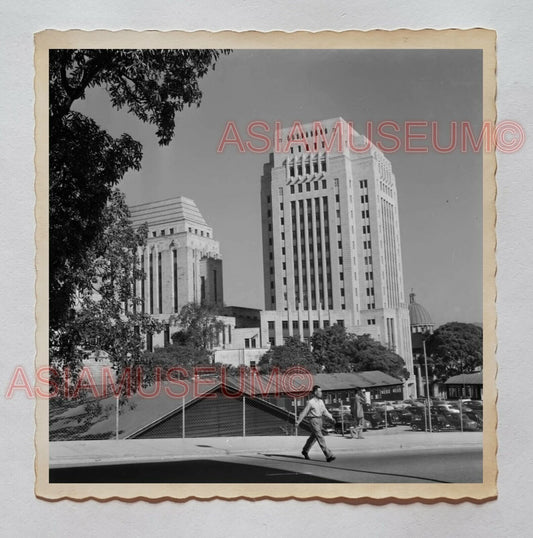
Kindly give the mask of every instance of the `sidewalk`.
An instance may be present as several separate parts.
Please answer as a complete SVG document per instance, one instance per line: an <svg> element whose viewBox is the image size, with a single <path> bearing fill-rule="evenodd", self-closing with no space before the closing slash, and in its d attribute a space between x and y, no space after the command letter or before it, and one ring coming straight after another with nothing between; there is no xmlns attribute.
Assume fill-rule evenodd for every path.
<svg viewBox="0 0 533 538"><path fill-rule="evenodd" d="M49 443L51 468L98 465L171 461L195 458L216 458L229 455L282 453L289 455L299 455L307 436L252 437L221 437L174 439L145 439L90 441L62 441ZM364 439L353 439L332 434L326 437L327 444L334 453L352 451L363 454L382 451L423 450L474 448L482 449L482 432L441 432L437 433L415 432L402 426L385 430L364 432ZM310 452L319 454L320 450L316 444Z"/></svg>

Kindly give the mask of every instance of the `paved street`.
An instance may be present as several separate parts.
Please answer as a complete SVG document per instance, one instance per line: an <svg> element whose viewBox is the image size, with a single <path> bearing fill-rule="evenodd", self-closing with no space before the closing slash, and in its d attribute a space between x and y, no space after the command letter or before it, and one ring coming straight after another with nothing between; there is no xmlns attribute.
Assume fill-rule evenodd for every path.
<svg viewBox="0 0 533 538"><path fill-rule="evenodd" d="M337 458L333 463L326 463L320 449L315 445L310 453L311 461L304 460L300 453L306 437L270 437L127 440L50 442L50 479L55 482L157 482L161 483L252 482L346 482L357 483L402 482L444 482L469 483L482 481L482 432L457 432L437 433L413 432L403 426L391 429L365 432L365 439L355 440L335 435L326 436L327 442Z"/></svg>
<svg viewBox="0 0 533 538"><path fill-rule="evenodd" d="M354 451L338 453L336 460L329 464L317 453L311 461L306 461L302 457L288 454L242 454L230 456L220 456L213 459L204 458L186 459L170 462L147 463L52 469L50 475L50 482L155 483L287 483L328 482L371 483L473 483L482 481L482 450L475 448L466 449L389 451L375 454L359 454Z"/></svg>

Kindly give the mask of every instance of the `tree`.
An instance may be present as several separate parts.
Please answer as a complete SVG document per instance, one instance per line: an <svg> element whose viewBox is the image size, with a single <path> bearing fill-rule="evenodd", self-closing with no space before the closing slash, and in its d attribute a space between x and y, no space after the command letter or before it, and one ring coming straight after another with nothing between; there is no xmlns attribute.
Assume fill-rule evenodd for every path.
<svg viewBox="0 0 533 538"><path fill-rule="evenodd" d="M351 371L350 364L350 357L346 354L347 348L348 336L344 327L336 324L332 326L324 329L319 329L314 332L311 341L314 359L322 368L326 372L347 372Z"/></svg>
<svg viewBox="0 0 533 538"><path fill-rule="evenodd" d="M141 168L142 146L126 134L115 140L91 119L71 109L74 101L84 98L87 89L98 86L105 88L114 107L120 109L124 107L142 121L154 124L159 143L166 146L173 137L176 114L186 106L199 105L203 96L198 81L214 66L220 55L229 51L205 50L166 50L63 49L49 51L49 174L50 182L49 195L50 219L49 242L50 256L49 279L49 306L50 326L56 328L61 326L74 302L79 283L75 278L79 268L86 265L88 253L104 228L103 213L112 190L128 170Z"/></svg>
<svg viewBox="0 0 533 538"><path fill-rule="evenodd" d="M144 359L149 365L149 370L153 371L157 366L164 370L176 366L180 366L188 370L192 370L196 366L205 366L211 364L211 353L207 350L190 345L182 345L174 343L170 345L162 348L159 347L154 349L153 352L144 352Z"/></svg>
<svg viewBox="0 0 533 538"><path fill-rule="evenodd" d="M370 335L367 334L358 336L350 335L351 337L347 343L346 352L350 359L350 364L353 372L377 370L400 379L408 379L409 373L405 366L405 362L402 357L387 348L375 340Z"/></svg>
<svg viewBox="0 0 533 538"><path fill-rule="evenodd" d="M50 328L50 364L60 373L67 365L73 374L80 369L83 359L96 352L105 352L119 375L126 366L132 367L143 363L143 338L148 333L160 332L163 326L150 316L142 313L140 298L133 296L133 284L144 275L137 259L137 248L144 245L147 235L146 226L134 232L129 220L129 210L122 193L114 189L102 215L103 229L84 256L85 264L77 268L74 277L77 283L75 304L60 327Z"/></svg>
<svg viewBox="0 0 533 538"><path fill-rule="evenodd" d="M211 352L212 348L217 344L219 335L224 329L224 323L217 318L218 307L213 305L190 303L182 307L176 320L180 330L172 335L172 339L174 343L184 346L189 346Z"/></svg>
<svg viewBox="0 0 533 538"><path fill-rule="evenodd" d="M483 366L483 331L481 327L470 323L450 322L439 327L427 340L426 349L433 372L438 381L443 382L450 377L464 373L470 373Z"/></svg>
<svg viewBox="0 0 533 538"><path fill-rule="evenodd" d="M298 366L304 368L311 373L315 373L320 370L314 359L313 355L306 344L303 343L296 338L291 337L286 340L284 345L274 347L265 353L259 362L258 367L262 373L270 373L274 367L279 368L282 372L291 367Z"/></svg>
<svg viewBox="0 0 533 538"><path fill-rule="evenodd" d="M405 368L405 362L401 357L373 339L368 334L359 336L347 333L344 327L333 325L333 326L315 331L312 338L313 355L315 360L325 372L352 372L378 370L398 378L409 378L409 373Z"/></svg>

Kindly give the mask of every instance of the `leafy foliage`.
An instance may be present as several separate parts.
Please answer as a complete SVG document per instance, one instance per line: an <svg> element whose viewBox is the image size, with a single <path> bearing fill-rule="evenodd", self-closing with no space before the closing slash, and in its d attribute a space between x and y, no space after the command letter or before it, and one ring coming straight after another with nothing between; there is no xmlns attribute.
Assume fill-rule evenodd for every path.
<svg viewBox="0 0 533 538"><path fill-rule="evenodd" d="M350 364L350 358L347 352L347 346L348 336L344 327L336 324L325 329L319 329L314 332L311 341L314 358L326 373L334 372L347 372L351 371Z"/></svg>
<svg viewBox="0 0 533 538"><path fill-rule="evenodd" d="M180 366L188 370L192 370L196 366L206 366L211 364L211 353L207 350L190 345L181 345L174 343L163 348L157 347L151 352L144 352L144 360L149 364L151 369L159 367L163 370L176 366Z"/></svg>
<svg viewBox="0 0 533 538"><path fill-rule="evenodd" d="M338 325L315 331L311 340L315 360L325 372L352 372L378 370L398 378L409 378L409 373L405 368L405 362L401 357L367 335L357 336L346 332L345 328Z"/></svg>
<svg viewBox="0 0 533 538"><path fill-rule="evenodd" d="M224 328L224 323L217 318L218 310L218 306L205 304L190 303L183 306L176 319L181 330L172 335L172 339L174 343L197 348L205 351L209 351L216 345L220 333Z"/></svg>
<svg viewBox="0 0 533 538"><path fill-rule="evenodd" d="M433 374L440 381L444 381L450 377L464 373L470 373L483 366L483 328L473 324L456 322L449 322L440 327L427 339L426 348Z"/></svg>
<svg viewBox="0 0 533 538"><path fill-rule="evenodd" d="M74 302L78 282L74 277L80 267L86 266L88 253L104 227L102 214L113 189L128 170L141 168L142 146L125 133L116 140L99 127L92 119L71 110L73 102L84 98L87 89L98 86L105 88L114 107L126 109L142 121L154 124L160 144L168 144L173 136L176 114L186 106L199 105L202 97L199 81L215 64L221 54L229 51L203 50L166 50L63 49L49 51L49 100L50 256L50 325L54 328L60 327Z"/></svg>
<svg viewBox="0 0 533 538"><path fill-rule="evenodd" d="M161 324L142 312L140 298L133 297L133 288L135 281L143 276L136 253L138 247L144 245L147 231L145 227L135 232L130 225L129 212L122 193L115 189L102 214L103 229L84 257L85 264L78 268L74 276L77 283L76 292L76 303L60 328L50 328L50 363L60 373L66 365L74 375L79 370L82 360L95 352L105 352L119 375L126 366L134 367L143 363L142 341L145 334L162 331Z"/></svg>
<svg viewBox="0 0 533 538"><path fill-rule="evenodd" d="M258 365L261 372L265 373L269 373L273 368L277 367L282 372L291 367L300 366L312 373L319 371L318 366L315 361L312 353L307 345L301 342L297 338L289 337L283 346L275 346L263 355Z"/></svg>

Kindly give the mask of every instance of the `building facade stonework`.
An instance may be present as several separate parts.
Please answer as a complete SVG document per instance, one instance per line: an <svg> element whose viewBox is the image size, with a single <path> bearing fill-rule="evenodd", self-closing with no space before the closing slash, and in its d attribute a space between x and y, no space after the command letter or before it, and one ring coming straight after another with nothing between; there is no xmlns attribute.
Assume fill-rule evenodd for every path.
<svg viewBox="0 0 533 538"><path fill-rule="evenodd" d="M137 281L135 295L143 299L142 308L145 312L164 322L168 321L171 315L179 313L183 306L191 302L223 305L223 284L222 261L219 244L214 238L212 229L205 220L193 200L181 196L171 199L130 206L132 224L135 229L146 223L148 227L148 238L145 246L138 251L139 260L145 275L144 279ZM163 333L148 338L147 348L151 349L157 345L162 346L168 344L170 336L168 327Z"/></svg>
<svg viewBox="0 0 533 538"><path fill-rule="evenodd" d="M308 342L314 330L338 323L354 334L369 334L403 358L411 375L406 388L411 396L415 391L408 305L405 303L396 181L389 160L372 144L340 117L315 123L305 124L302 130L286 129L281 131L281 138L276 146L284 150L273 152L264 167L261 186L265 304L266 308L261 317L262 342L278 346L290 335Z"/></svg>

